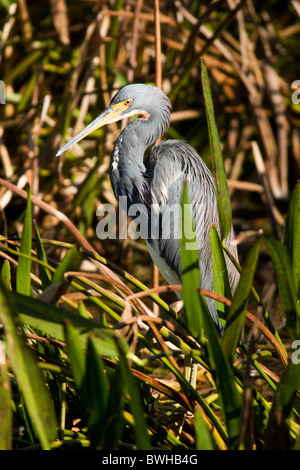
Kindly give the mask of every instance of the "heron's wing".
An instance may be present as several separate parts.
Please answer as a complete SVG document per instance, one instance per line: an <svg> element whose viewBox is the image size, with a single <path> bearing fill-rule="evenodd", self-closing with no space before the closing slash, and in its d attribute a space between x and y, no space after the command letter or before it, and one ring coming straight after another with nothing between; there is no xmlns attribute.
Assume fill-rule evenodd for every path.
<svg viewBox="0 0 300 470"><path fill-rule="evenodd" d="M149 250L154 261L169 284L174 283L174 274L177 280L181 278L180 232L182 213L180 209L183 185L187 181L189 193L189 200L199 252L200 286L208 290L213 290L213 272L210 237L210 227L213 223L219 230L219 220L217 202L213 177L201 158L193 148L186 144L176 141L167 141L153 147L146 165L152 202L156 207L156 217L151 227L155 229L156 235L155 240L148 240ZM226 260L231 287L234 290L238 281L238 273L231 261ZM216 324L221 328L214 300L207 297L206 302L212 317ZM226 244L236 259L238 260L236 246L231 243L234 236L232 227L230 233L226 240Z"/></svg>
<svg viewBox="0 0 300 470"><path fill-rule="evenodd" d="M186 144L178 141L165 141L153 147L147 163L147 170L152 198L152 203L157 205L157 215L155 229L157 235L159 231L159 239L156 245L160 256L166 261L167 265L181 278L180 231L182 214L181 209L181 198L184 181L188 182L190 208L192 212L198 246L201 253L200 258L200 271L206 274L201 283L202 287L212 288L212 272L210 242L210 223L218 224L218 213L213 179L207 167L193 148Z"/></svg>

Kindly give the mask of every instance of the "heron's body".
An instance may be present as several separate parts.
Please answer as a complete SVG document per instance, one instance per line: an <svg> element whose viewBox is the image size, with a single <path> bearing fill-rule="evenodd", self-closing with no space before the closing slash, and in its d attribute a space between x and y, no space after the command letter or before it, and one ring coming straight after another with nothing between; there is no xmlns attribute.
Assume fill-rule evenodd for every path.
<svg viewBox="0 0 300 470"><path fill-rule="evenodd" d="M115 144L111 157L110 172L111 183L116 197L126 196L128 209L134 204L139 204L148 222L147 243L151 257L168 283L179 283L181 278L181 261L178 231L181 222L175 214L175 218L170 218L169 213L171 207L180 207L183 184L187 181L189 192L189 197L198 245L200 251L199 264L201 277L200 286L213 291L213 272L210 239L210 225L214 224L219 227L218 209L214 181L209 169L194 149L188 144L175 140L167 140L153 146L146 160L144 156L149 146L153 145L165 132L169 126L171 105L166 95L154 86L140 85L127 85L116 94L107 110L68 143L59 153L60 153L104 123L112 122L130 116L138 115L139 118L132 120L121 133ZM227 269L233 291L237 282L237 273L228 259ZM233 256L237 258L236 248L233 244L233 229L225 242ZM208 299L207 302L214 321L219 324L214 302ZM164 236L164 226L167 219L169 223L169 234ZM153 233L159 236L153 237Z"/></svg>

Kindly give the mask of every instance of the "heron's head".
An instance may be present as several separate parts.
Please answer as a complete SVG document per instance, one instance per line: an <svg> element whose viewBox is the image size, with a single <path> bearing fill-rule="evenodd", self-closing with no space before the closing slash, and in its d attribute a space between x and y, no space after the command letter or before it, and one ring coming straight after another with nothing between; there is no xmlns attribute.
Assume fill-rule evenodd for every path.
<svg viewBox="0 0 300 470"><path fill-rule="evenodd" d="M95 119L59 150L56 155L58 156L72 146L97 129L105 125L113 123L129 117L135 116L144 121L154 122L158 128L158 132L161 136L168 127L170 122L170 114L171 104L167 96L158 88L154 86L143 84L131 84L122 88L112 99L109 106Z"/></svg>

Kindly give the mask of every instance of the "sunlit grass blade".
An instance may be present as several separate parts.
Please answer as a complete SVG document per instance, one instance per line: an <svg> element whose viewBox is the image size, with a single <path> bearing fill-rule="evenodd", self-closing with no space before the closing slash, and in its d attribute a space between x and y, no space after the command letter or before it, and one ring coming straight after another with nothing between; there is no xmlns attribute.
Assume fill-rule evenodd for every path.
<svg viewBox="0 0 300 470"><path fill-rule="evenodd" d="M199 293L198 289L200 285L199 254L199 250L197 244L196 236L193 224L191 209L189 204L188 189L188 184L184 182L181 202L182 212L182 228L180 244L182 261L182 295L184 302L184 316L186 323L188 329L196 339L200 339L203 327L202 322L201 303L199 297Z"/></svg>
<svg viewBox="0 0 300 470"><path fill-rule="evenodd" d="M29 184L26 188L27 192L27 202L25 215L22 234L21 239L20 252L28 256L31 256L32 240L32 215L31 194ZM31 294L31 260L27 257L19 256L16 277L16 288L17 292L30 296Z"/></svg>
<svg viewBox="0 0 300 470"><path fill-rule="evenodd" d="M9 261L7 259L5 260L4 260L1 271L1 278L4 285L8 290L11 290L11 270Z"/></svg>
<svg viewBox="0 0 300 470"><path fill-rule="evenodd" d="M85 380L86 366L86 345L87 339L84 343L80 339L80 331L73 326L69 320L65 320L64 324L65 338L67 349L68 355L70 359L71 363L71 367L73 375L76 385L78 391L82 402L83 408L88 404L88 396L86 388Z"/></svg>
<svg viewBox="0 0 300 470"><path fill-rule="evenodd" d="M295 187L291 198L286 224L284 242L287 249L289 253L292 264L293 274L297 296L300 297L300 182L298 182Z"/></svg>
<svg viewBox="0 0 300 470"><path fill-rule="evenodd" d="M119 360L120 368L122 375L124 385L129 395L129 406L132 414L134 418L134 430L137 448L140 450L151 450L151 444L149 434L148 434L144 412L140 397L138 393L136 384L128 366L126 355L127 349L128 348L124 340L120 337L116 337L116 341L119 351Z"/></svg>
<svg viewBox="0 0 300 470"><path fill-rule="evenodd" d="M6 361L6 356L5 345L4 341L0 340L0 418L0 450L12 450L12 440L13 422L11 402L12 399L9 373ZM0 316L1 319L1 313Z"/></svg>
<svg viewBox="0 0 300 470"><path fill-rule="evenodd" d="M8 72L3 79L6 84L8 84L14 80L17 77L27 71L28 71L32 64L36 63L40 63L42 54L43 54L43 50L41 49L39 50L34 50L34 51L30 53L25 55L23 59L19 61L18 65Z"/></svg>
<svg viewBox="0 0 300 470"><path fill-rule="evenodd" d="M91 438L91 447L96 448L102 441L106 432L105 425L105 416L107 412L107 405L109 393L109 385L106 373L105 374L103 363L101 358L97 353L93 338L88 338L86 362L86 373L85 378L89 401L88 406L89 417L88 422Z"/></svg>
<svg viewBox="0 0 300 470"><path fill-rule="evenodd" d="M196 409L194 414L195 420L195 429L196 445L196 449L199 450L214 450L214 446L212 441L211 434L205 422L199 409Z"/></svg>
<svg viewBox="0 0 300 470"><path fill-rule="evenodd" d="M113 358L117 355L117 350L114 339L114 331L109 328L103 328L95 321L85 318L70 311L42 301L17 294L18 293L12 292L11 295L18 309L20 319L23 323L31 326L35 329L44 333L59 341L65 341L65 334L64 327L65 321L69 321L72 325L78 329L80 342L85 343L88 335L93 334L95 338L95 343L100 354Z"/></svg>
<svg viewBox="0 0 300 470"><path fill-rule="evenodd" d="M293 270L288 252L285 246L277 240L270 237L263 236L262 240L266 246L270 254L275 270L281 303L284 312L286 317L286 325L289 330L292 339L298 339L300 335L300 306L297 300L295 281L293 274Z"/></svg>
<svg viewBox="0 0 300 470"><path fill-rule="evenodd" d="M30 349L25 343L24 337L17 321L17 311L15 306L12 301L11 293L7 291L5 287L1 285L0 294L0 315L1 321L4 325L7 354L12 368L16 377L17 382L23 396L31 421L40 440L41 445L43 449L49 449L52 441L56 438L57 428L56 418L53 405L48 390L45 385L45 381L41 371L37 365L36 359Z"/></svg>
<svg viewBox="0 0 300 470"><path fill-rule="evenodd" d="M213 278L214 292L215 292L231 300L232 296L224 254L222 246L216 227L213 225L210 230L211 238L212 261L213 265ZM228 312L228 307L221 302L216 301L216 307L218 311L221 324L225 327L225 322Z"/></svg>
<svg viewBox="0 0 300 470"><path fill-rule="evenodd" d="M237 345L242 332L245 321L249 295L250 293L259 255L259 240L256 240L248 253L243 266L240 277L229 311L223 336L221 340L223 350L227 357L233 357Z"/></svg>
<svg viewBox="0 0 300 470"><path fill-rule="evenodd" d="M216 328L204 299L200 297L204 313L203 318L205 334L207 341L207 347L209 358L209 362L214 373L218 391L222 414L228 430L229 438L229 445L231 449L236 448L237 444L240 426L240 415L241 403L236 384L233 368L227 357L223 352L218 339L218 334Z"/></svg>
<svg viewBox="0 0 300 470"><path fill-rule="evenodd" d="M36 81L38 76L38 71L37 69L34 73L33 71L31 78L30 78L26 87L22 92L21 100L20 101L17 107L17 112L23 112L27 105L28 107L28 102L29 102L32 95L33 90L36 85Z"/></svg>
<svg viewBox="0 0 300 470"><path fill-rule="evenodd" d="M37 252L38 259L42 261L44 263L48 263L47 259L43 244L41 238L37 225L35 227L36 240ZM50 285L52 276L50 270L45 267L44 265L40 264L39 265L39 272L40 278L42 282L42 288L44 289Z"/></svg>
<svg viewBox="0 0 300 470"><path fill-rule="evenodd" d="M204 60L202 58L201 63L201 76L206 113L212 161L212 168L216 186L216 192L219 212L221 239L224 240L228 235L230 230L232 217L231 212L230 198L224 166L218 132L216 124L208 73Z"/></svg>
<svg viewBox="0 0 300 470"><path fill-rule="evenodd" d="M75 271L79 268L82 258L81 254L80 254L76 245L75 245L69 250L68 250L66 254L57 268L53 276L52 281L53 285L56 282L63 280L64 276L65 273L70 270Z"/></svg>

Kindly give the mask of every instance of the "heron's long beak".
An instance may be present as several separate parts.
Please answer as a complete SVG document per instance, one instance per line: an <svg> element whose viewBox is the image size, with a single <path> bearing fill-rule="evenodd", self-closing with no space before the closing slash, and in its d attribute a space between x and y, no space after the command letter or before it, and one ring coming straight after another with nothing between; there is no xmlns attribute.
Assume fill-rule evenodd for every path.
<svg viewBox="0 0 300 470"><path fill-rule="evenodd" d="M85 137L97 129L103 126L117 121L123 118L119 115L125 110L121 103L113 106L110 106L105 110L95 119L81 131L77 134L57 152L56 156L60 155L75 144L80 141Z"/></svg>

